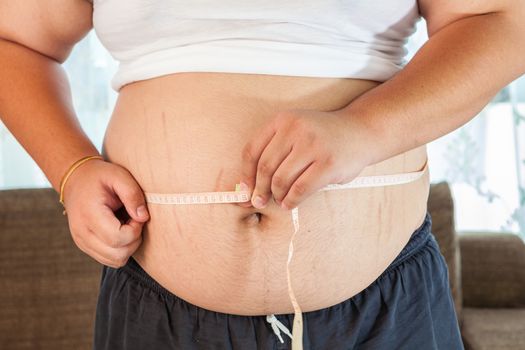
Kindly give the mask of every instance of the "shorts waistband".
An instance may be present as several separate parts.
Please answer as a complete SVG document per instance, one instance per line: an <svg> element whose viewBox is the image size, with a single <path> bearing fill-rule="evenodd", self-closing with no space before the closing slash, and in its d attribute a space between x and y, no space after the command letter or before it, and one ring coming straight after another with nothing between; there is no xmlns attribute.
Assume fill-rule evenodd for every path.
<svg viewBox="0 0 525 350"><path fill-rule="evenodd" d="M427 211L424 219L422 223L412 234L408 242L391 264L387 268L383 273L384 274L388 272L396 267L415 253L423 247L428 241L433 239L433 236L431 232L432 222L431 214Z"/></svg>
<svg viewBox="0 0 525 350"><path fill-rule="evenodd" d="M139 280L151 289L169 298L179 299L182 301L179 297L175 295L161 285L150 276L138 263L132 256L130 256L127 263L119 269L121 269L130 274Z"/></svg>

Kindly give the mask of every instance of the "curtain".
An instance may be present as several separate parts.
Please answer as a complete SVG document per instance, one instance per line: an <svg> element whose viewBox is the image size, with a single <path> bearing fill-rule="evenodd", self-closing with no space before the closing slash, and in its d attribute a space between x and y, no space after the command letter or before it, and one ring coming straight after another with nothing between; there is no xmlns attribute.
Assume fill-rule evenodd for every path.
<svg viewBox="0 0 525 350"><path fill-rule="evenodd" d="M431 182L445 181L449 182L454 200L456 228L458 232L471 231L494 231L521 234L525 234L525 106L525 78L521 77L502 89L482 111L468 123L448 134L428 144L430 178ZM92 30L83 40L76 45L69 59L64 63L72 88L74 106L83 129L100 152L105 130L116 99L116 94L110 87L109 82L116 69L117 65L101 45ZM18 143L0 121L0 189L42 187L50 187L48 180L33 160ZM414 33L407 41L408 61L428 39L425 21L421 18Z"/></svg>

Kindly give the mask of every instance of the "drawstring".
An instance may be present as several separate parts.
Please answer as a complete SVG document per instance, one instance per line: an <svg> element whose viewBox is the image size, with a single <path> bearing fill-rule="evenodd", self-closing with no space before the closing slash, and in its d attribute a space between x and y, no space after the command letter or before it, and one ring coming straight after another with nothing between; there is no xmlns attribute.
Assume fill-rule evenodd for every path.
<svg viewBox="0 0 525 350"><path fill-rule="evenodd" d="M278 320L274 314L272 314L266 316L266 321L270 323L273 330L279 339L281 343L284 343L284 340L283 340L279 330L280 328L287 335L292 339L293 339L292 335L285 325Z"/></svg>

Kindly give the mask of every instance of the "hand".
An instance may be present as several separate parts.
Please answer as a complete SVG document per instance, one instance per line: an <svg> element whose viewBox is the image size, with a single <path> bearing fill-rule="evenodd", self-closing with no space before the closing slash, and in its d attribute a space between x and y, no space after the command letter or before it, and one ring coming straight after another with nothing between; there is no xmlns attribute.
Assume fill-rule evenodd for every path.
<svg viewBox="0 0 525 350"><path fill-rule="evenodd" d="M253 191L251 202L239 203L243 208L253 206L260 209L264 208L272 196L278 205L289 210L296 207L309 196L329 184L343 184L351 181L368 165L367 152L370 148L372 139L366 135L366 130L340 111L328 112L296 109L279 112L261 131L257 136L245 145L242 151L242 181ZM262 196L262 206L255 201L256 196Z"/></svg>
<svg viewBox="0 0 525 350"><path fill-rule="evenodd" d="M64 190L64 199L70 231L73 239L78 248L102 264L116 268L125 265L129 257L135 252L142 242L142 226L150 218L146 209L143 216L139 215L136 210L140 206L146 204L143 192L128 170L118 165L102 160L90 160L74 170L66 183Z"/></svg>

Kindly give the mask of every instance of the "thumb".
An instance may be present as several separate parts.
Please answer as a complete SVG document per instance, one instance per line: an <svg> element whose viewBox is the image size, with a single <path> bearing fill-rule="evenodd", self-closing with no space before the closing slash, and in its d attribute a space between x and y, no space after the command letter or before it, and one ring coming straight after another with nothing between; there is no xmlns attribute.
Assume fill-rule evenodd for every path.
<svg viewBox="0 0 525 350"><path fill-rule="evenodd" d="M149 218L149 214L142 189L140 187L134 179L129 175L125 175L114 182L112 186L113 189L123 204L129 216L139 222L146 222Z"/></svg>

